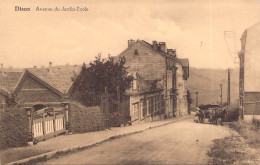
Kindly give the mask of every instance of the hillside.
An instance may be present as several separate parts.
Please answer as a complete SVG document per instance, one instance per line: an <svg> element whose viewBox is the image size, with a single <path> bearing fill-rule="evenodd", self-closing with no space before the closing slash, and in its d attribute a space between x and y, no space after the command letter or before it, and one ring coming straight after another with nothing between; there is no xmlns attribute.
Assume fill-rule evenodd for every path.
<svg viewBox="0 0 260 165"><path fill-rule="evenodd" d="M191 92L192 97L194 101L193 104L194 106L196 103L196 96L195 92L198 91L199 105L202 104L216 104L220 102L220 84L224 84L222 89L223 93L223 103L227 101L227 91L228 73L225 69L221 69L199 68L190 67L190 76L187 84L188 88ZM239 70L240 69L236 68L235 69L231 69L231 102L234 102L238 100L239 94Z"/></svg>

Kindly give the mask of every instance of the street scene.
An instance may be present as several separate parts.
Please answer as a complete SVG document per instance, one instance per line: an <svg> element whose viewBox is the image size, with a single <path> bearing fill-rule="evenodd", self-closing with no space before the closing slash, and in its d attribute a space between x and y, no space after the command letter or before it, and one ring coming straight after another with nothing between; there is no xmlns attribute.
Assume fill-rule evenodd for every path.
<svg viewBox="0 0 260 165"><path fill-rule="evenodd" d="M191 119L181 121L164 126L148 130L143 132L118 139L105 143L93 148L73 154L44 162L43 164L65 164L69 162L75 162L75 164L106 164L106 162L110 162L112 164L207 164L208 161L206 155L208 149L213 139L222 138L229 135L229 130L225 127L220 127L212 125L201 125L195 124Z"/></svg>
<svg viewBox="0 0 260 165"><path fill-rule="evenodd" d="M140 164L260 164L260 87L260 68L258 64L260 57L260 0L224 0L194 1L190 0L134 1L102 1L96 2L91 0L74 2L65 0L44 1L27 0L10 2L6 0L0 2L0 59L0 164Z"/></svg>

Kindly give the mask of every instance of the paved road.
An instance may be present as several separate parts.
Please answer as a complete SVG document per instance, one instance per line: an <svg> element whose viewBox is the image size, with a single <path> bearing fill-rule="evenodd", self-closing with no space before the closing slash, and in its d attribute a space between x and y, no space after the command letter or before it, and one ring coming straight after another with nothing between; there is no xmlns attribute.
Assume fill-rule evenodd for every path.
<svg viewBox="0 0 260 165"><path fill-rule="evenodd" d="M207 158L206 154L213 139L220 138L229 135L229 131L227 127L205 124L193 123L190 119L145 131L144 132L128 136L108 142L106 142L96 147L64 156L44 162L46 164L203 164L207 163Z"/></svg>

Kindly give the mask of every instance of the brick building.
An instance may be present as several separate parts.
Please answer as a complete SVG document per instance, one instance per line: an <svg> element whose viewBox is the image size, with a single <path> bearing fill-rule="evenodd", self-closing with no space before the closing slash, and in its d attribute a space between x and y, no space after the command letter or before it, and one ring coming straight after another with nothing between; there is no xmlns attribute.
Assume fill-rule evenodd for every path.
<svg viewBox="0 0 260 165"><path fill-rule="evenodd" d="M118 55L118 57L124 56L126 60L126 67L128 67L128 72L132 74L134 77L133 83L131 89L127 92L130 97L130 114L133 121L147 121L187 114L187 98L186 81L189 76L189 64L188 59L178 59L176 55L176 51L172 49L167 49L165 42L160 42L154 41L150 44L143 40L128 40L128 47L123 52Z"/></svg>
<svg viewBox="0 0 260 165"><path fill-rule="evenodd" d="M239 102L240 116L242 119L250 121L253 118L259 118L260 120L260 85L259 87L260 81L260 67L259 63L260 59L260 22L258 22L258 23L249 28L244 31L240 40L241 40L241 51L238 53L240 61L240 65L239 88Z"/></svg>
<svg viewBox="0 0 260 165"><path fill-rule="evenodd" d="M37 68L37 67L25 69L14 91L17 96L18 103L25 106L38 105L53 105L51 106L59 105L63 102L67 100L67 94L69 90L73 83L72 79L77 76L81 69L81 66L76 65L52 66L52 64L50 61L49 67Z"/></svg>

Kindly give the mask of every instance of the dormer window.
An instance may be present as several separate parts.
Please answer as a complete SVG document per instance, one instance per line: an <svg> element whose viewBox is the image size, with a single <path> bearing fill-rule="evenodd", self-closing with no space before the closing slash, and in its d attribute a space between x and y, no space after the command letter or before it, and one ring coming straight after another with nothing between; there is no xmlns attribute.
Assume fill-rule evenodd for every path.
<svg viewBox="0 0 260 165"><path fill-rule="evenodd" d="M138 50L135 50L134 53L134 55L138 55Z"/></svg>

